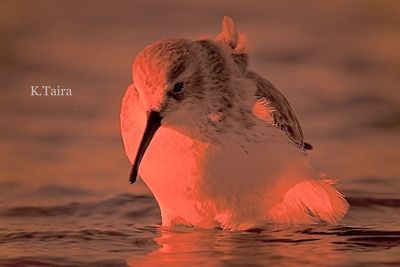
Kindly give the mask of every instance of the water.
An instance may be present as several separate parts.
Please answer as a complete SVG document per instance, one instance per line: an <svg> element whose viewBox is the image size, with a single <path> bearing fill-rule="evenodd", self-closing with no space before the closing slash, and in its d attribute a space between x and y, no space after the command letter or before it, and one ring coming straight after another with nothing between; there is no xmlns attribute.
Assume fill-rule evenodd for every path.
<svg viewBox="0 0 400 267"><path fill-rule="evenodd" d="M0 4L0 76L2 82L0 108L0 266L263 266L267 265L288 266L400 266L400 174L399 103L400 65L399 4L395 1L337 1L330 3L281 1L277 3L246 1L246 6L220 1L189 4L183 1L138 2L122 1L115 4L41 1L34 3L26 1L4 2ZM230 14L248 35L252 68L271 79L286 95L297 113L308 141L316 148L308 155L315 168L340 178L340 189L344 191L352 207L338 226L316 225L280 226L268 225L260 229L238 232L184 228L165 229L161 227L158 206L151 194L141 182L131 187L127 182L130 166L124 154L119 133L119 104L125 88L130 82L130 67L133 56L150 42L165 36L195 36L217 32L222 14ZM30 96L30 86L42 84L72 88L73 97L38 98Z"/></svg>
<svg viewBox="0 0 400 267"><path fill-rule="evenodd" d="M167 229L160 227L159 209L153 198L147 194L122 194L102 200L75 202L57 205L20 205L0 209L0 214L2 223L0 231L0 264L7 266L192 266L196 265L217 266L265 266L271 264L282 266L287 266L311 264L319 266L376 266L380 265L397 266L400 262L399 199L369 198L349 198L352 207L346 219L338 226L316 225L281 226L267 225L261 229L251 229L247 231L227 232L219 230L205 230L182 227ZM59 193L61 188L48 188L44 191Z"/></svg>

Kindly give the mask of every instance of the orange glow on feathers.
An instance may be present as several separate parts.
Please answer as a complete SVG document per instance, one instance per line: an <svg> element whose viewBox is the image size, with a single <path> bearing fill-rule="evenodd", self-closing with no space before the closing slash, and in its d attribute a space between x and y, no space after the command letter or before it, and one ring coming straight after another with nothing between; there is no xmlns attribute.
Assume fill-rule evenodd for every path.
<svg viewBox="0 0 400 267"><path fill-rule="evenodd" d="M147 124L147 115L151 111L158 112L162 123L148 145L138 170L140 176L150 189L160 205L163 227L179 224L205 228L218 227L235 230L245 229L269 223L312 223L319 222L336 224L345 214L349 206L341 194L335 189L333 180L325 180L310 166L306 156L301 128L285 97L275 89L272 84L248 69L243 35L239 34L231 18L224 18L222 33L215 39L194 40L182 39L164 39L149 45L137 56L133 65L133 83L127 89L121 106L121 130L126 153L130 161L134 161ZM177 98L172 90L177 82L185 85Z"/></svg>

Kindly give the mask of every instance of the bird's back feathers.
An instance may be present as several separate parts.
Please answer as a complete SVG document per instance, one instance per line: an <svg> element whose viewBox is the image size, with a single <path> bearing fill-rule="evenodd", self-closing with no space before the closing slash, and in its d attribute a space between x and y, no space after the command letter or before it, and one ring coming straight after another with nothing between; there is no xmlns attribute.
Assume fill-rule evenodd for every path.
<svg viewBox="0 0 400 267"><path fill-rule="evenodd" d="M232 53L231 54L232 58L245 78L251 80L256 86L256 96L258 100L267 100L269 106L274 109L273 115L274 121L274 125L285 132L298 147L304 150L312 149L312 146L304 141L303 132L298 120L295 115L294 111L285 97L272 83L255 72L247 69L248 63L248 56L246 52L246 39L244 34L239 32L233 20L229 16L224 16L222 23L221 31L217 37L216 40L231 48ZM259 101L254 104L259 105Z"/></svg>
<svg viewBox="0 0 400 267"><path fill-rule="evenodd" d="M297 118L294 112L289 103L283 94L275 88L273 84L256 73L252 71L248 71L246 74L246 78L250 79L255 83L257 88L256 95L258 99L267 99L270 106L274 109L273 114L274 121L274 125L278 128L284 131L296 145L305 150L308 150L312 148L312 146L304 141L303 131Z"/></svg>

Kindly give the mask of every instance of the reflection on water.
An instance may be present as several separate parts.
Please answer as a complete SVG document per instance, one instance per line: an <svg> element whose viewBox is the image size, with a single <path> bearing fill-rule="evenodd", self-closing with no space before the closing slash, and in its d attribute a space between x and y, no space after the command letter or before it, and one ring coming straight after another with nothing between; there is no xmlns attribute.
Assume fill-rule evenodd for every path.
<svg viewBox="0 0 400 267"><path fill-rule="evenodd" d="M291 266L307 265L326 266L400 266L400 196L399 139L400 27L400 3L396 1L336 1L326 2L278 1L273 2L249 0L245 4L232 1L195 2L178 1L119 1L113 4L66 1L7 1L0 4L0 78L2 82L0 108L0 266L179 266L201 265L210 266L263 266L268 265ZM268 225L263 228L242 232L180 228L170 230L160 228L160 216L157 204L144 185L139 183L132 187L127 183L130 167L124 155L119 130L119 104L125 88L131 82L130 69L133 57L147 44L162 37L171 36L193 37L218 32L221 18L225 13L235 18L239 28L248 34L251 67L269 78L288 98L298 115L307 139L315 148L308 156L318 169L338 178L351 206L349 212L339 226L318 225L289 227ZM29 86L39 84L72 88L73 97L37 98L29 97Z"/></svg>
<svg viewBox="0 0 400 267"><path fill-rule="evenodd" d="M267 225L263 228L232 232L179 227L168 229L159 226L159 210L153 198L143 195L123 194L101 200L77 202L62 205L48 206L17 206L0 209L0 217L2 224L0 230L0 265L11 266L174 266L263 266L272 264L282 266L312 265L333 266L366 264L366 266L375 266L383 264L398 264L400 248L399 207L393 207L392 202L397 200L353 198L349 200L353 205L348 217L338 226L316 225L281 226ZM384 214L385 225L382 225L380 214ZM131 224L135 221L141 221L145 224ZM358 225L353 227L343 225Z"/></svg>
<svg viewBox="0 0 400 267"><path fill-rule="evenodd" d="M132 257L129 263L132 266L186 266L190 265L221 266L246 266L250 263L255 266L264 266L270 264L284 265L288 262L297 262L297 264L309 264L318 263L321 254L326 255L326 260L333 261L337 264L343 261L344 254L340 253L335 253L335 239L339 242L340 238L333 236L321 239L317 236L310 236L301 232L301 228L286 228L272 230L268 228L264 230L258 229L246 232L237 232L231 233L215 231L184 230L179 232L167 230L162 230L160 236L154 240L162 247L142 257Z"/></svg>

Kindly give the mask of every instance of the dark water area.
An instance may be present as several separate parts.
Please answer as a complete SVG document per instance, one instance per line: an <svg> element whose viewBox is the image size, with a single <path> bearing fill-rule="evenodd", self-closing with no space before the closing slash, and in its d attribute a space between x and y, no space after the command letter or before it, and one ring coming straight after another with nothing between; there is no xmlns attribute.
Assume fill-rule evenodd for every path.
<svg viewBox="0 0 400 267"><path fill-rule="evenodd" d="M252 1L238 2L224 1L193 2L183 1L116 1L112 2L50 1L0 1L0 192L0 266L303 266L400 266L400 3L396 1ZM168 229L162 228L159 208L153 196L141 181L133 186L127 184L130 165L124 153L119 130L119 108L124 91L131 82L131 66L133 58L147 44L163 37L172 36L191 38L206 34L217 35L224 14L234 17L239 29L247 34L251 68L271 80L287 97L299 119L307 140L314 148L307 157L317 170L339 178L339 189L343 191L351 205L348 213L338 225L266 225L261 229L232 232L179 227ZM31 85L48 85L72 88L72 97L32 97L29 90Z"/></svg>
<svg viewBox="0 0 400 267"><path fill-rule="evenodd" d="M161 228L158 205L153 198L147 194L129 194L126 193L102 199L76 201L55 205L11 205L0 209L1 226L0 231L0 266L191 266L195 265L216 266L266 266L270 265L289 266L305 265L328 266L398 266L400 262L400 226L399 199L348 197L351 207L349 214L339 225L307 225L287 226L267 225L263 228L232 232L181 227L171 229ZM54 190L58 193L62 188L44 189L48 192ZM71 194L80 193L67 190Z"/></svg>

